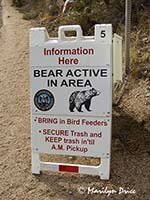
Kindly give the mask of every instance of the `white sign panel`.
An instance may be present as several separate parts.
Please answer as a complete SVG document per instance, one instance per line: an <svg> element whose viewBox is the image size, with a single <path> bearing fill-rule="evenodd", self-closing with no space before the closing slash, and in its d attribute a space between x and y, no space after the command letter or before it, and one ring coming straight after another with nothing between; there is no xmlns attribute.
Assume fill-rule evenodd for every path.
<svg viewBox="0 0 150 200"><path fill-rule="evenodd" d="M56 117L40 115L40 116L36 115L32 117L32 128L34 131L32 137L34 151L41 153L46 153L57 154L68 155L85 156L100 157L109 154L110 148L110 131L111 123L110 119L106 118L101 119L88 117L72 117L54 116Z"/></svg>
<svg viewBox="0 0 150 200"><path fill-rule="evenodd" d="M31 106L32 150L37 153L42 153L66 155L86 156L99 157L104 157L110 155L111 128L112 92L112 34L111 25L95 25L95 36L89 37L83 37L80 26L65 26L59 28L58 38L48 38L48 37L44 28L31 29L30 34L30 66L31 88ZM75 30L78 35L75 37L65 37L65 31Z"/></svg>
<svg viewBox="0 0 150 200"><path fill-rule="evenodd" d="M111 72L109 64L104 66L89 66L85 67L81 66L73 67L60 66L50 67L52 66L47 67L41 66L43 67L32 67L31 70L32 97L33 101L32 102L32 112L38 114L36 113L45 114L56 115L60 115L67 116L65 115L78 116L109 116L111 111L110 96L111 95L110 80ZM50 91L53 98L53 103L52 107L47 109L43 111L44 107L40 106L40 103L38 97L40 90L40 95L43 90Z"/></svg>

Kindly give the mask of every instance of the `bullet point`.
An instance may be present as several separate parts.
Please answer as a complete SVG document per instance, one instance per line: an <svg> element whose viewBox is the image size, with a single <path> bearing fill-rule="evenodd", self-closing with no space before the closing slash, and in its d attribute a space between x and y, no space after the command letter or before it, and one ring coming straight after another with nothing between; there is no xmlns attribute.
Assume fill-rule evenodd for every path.
<svg viewBox="0 0 150 200"><path fill-rule="evenodd" d="M33 120L36 122L37 118L37 117Z"/></svg>

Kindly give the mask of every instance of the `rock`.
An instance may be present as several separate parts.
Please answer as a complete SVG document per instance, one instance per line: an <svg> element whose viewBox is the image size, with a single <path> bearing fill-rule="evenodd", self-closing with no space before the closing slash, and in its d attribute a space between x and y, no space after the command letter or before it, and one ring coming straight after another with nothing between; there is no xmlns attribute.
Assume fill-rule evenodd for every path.
<svg viewBox="0 0 150 200"><path fill-rule="evenodd" d="M136 98L141 95L139 93L135 95L135 99Z"/></svg>
<svg viewBox="0 0 150 200"><path fill-rule="evenodd" d="M147 92L146 97L150 97L150 93L148 93Z"/></svg>
<svg viewBox="0 0 150 200"><path fill-rule="evenodd" d="M149 92L150 90L150 88L149 86L146 88Z"/></svg>
<svg viewBox="0 0 150 200"><path fill-rule="evenodd" d="M69 160L72 160L73 158L73 156L69 156Z"/></svg>
<svg viewBox="0 0 150 200"><path fill-rule="evenodd" d="M146 102L145 104L146 106L150 106L150 102Z"/></svg>
<svg viewBox="0 0 150 200"><path fill-rule="evenodd" d="M69 193L71 195L74 193L70 190Z"/></svg>
<svg viewBox="0 0 150 200"><path fill-rule="evenodd" d="M76 160L76 156L69 156L69 160L73 160L71 161Z"/></svg>
<svg viewBox="0 0 150 200"><path fill-rule="evenodd" d="M146 37L142 39L143 42L148 41L148 38Z"/></svg>
<svg viewBox="0 0 150 200"><path fill-rule="evenodd" d="M143 60L139 59L139 63L142 63L142 61Z"/></svg>

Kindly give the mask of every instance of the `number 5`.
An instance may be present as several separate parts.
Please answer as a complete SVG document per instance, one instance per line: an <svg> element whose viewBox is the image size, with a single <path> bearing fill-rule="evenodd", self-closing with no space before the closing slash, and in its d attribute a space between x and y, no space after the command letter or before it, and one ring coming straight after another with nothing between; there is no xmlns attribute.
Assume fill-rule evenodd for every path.
<svg viewBox="0 0 150 200"><path fill-rule="evenodd" d="M101 32L101 38L105 38L106 34L106 32L107 31L103 30Z"/></svg>

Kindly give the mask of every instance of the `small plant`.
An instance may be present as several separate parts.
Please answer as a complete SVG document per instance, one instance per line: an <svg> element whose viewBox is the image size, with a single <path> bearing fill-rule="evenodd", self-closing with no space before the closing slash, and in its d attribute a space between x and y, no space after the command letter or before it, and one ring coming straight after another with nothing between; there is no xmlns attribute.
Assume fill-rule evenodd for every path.
<svg viewBox="0 0 150 200"><path fill-rule="evenodd" d="M28 12L24 13L23 18L23 19L28 20L35 19L38 15L38 13L33 11Z"/></svg>
<svg viewBox="0 0 150 200"><path fill-rule="evenodd" d="M13 0L13 5L15 5L17 7L22 7L24 4L25 3L24 0Z"/></svg>

